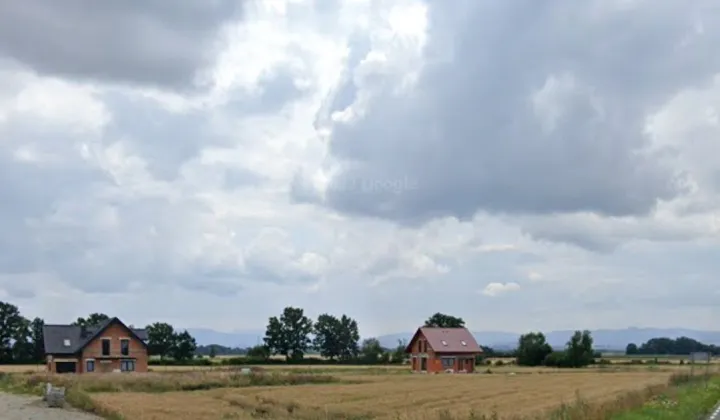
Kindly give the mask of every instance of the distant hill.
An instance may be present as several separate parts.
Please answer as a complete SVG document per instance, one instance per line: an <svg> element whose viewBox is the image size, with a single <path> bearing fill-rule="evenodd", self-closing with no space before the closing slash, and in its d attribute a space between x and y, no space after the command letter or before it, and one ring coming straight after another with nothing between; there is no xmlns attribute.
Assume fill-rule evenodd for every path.
<svg viewBox="0 0 720 420"><path fill-rule="evenodd" d="M639 345L653 338L661 337L676 338L682 336L692 338L706 344L720 345L720 331L709 331L675 328L670 329L658 328L631 328L622 329L600 329L591 331L595 342L595 348L601 350L624 350L627 344L633 342ZM239 331L227 333L215 331L211 329L188 329L199 345L219 344L223 346L247 348L263 342L264 330L253 330ZM507 350L515 347L519 337L517 333L497 331L481 331L472 333L481 345L492 347L501 350ZM560 348L564 346L574 331L568 330L544 332L549 342L553 347ZM414 332L406 332L394 334L384 335L377 337L381 344L385 347L395 347L399 340L409 340Z"/></svg>

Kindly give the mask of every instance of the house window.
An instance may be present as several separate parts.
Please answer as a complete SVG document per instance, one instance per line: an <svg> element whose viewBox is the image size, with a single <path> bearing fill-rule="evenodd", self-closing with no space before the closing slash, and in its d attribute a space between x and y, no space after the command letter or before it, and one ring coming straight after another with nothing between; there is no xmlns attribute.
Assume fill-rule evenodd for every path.
<svg viewBox="0 0 720 420"><path fill-rule="evenodd" d="M121 339L120 343L121 345L121 354L125 356L128 356L129 354L129 339Z"/></svg>
<svg viewBox="0 0 720 420"><path fill-rule="evenodd" d="M453 369L455 360L454 358L441 358L443 370L444 369Z"/></svg>
<svg viewBox="0 0 720 420"><path fill-rule="evenodd" d="M93 360L87 360L86 363L86 372L94 372L95 370L95 361Z"/></svg>
<svg viewBox="0 0 720 420"><path fill-rule="evenodd" d="M111 345L110 339L102 339L102 355L105 356L109 356L110 354L110 343Z"/></svg>
<svg viewBox="0 0 720 420"><path fill-rule="evenodd" d="M135 361L133 360L122 360L120 365L122 373L123 372L131 372L135 371Z"/></svg>

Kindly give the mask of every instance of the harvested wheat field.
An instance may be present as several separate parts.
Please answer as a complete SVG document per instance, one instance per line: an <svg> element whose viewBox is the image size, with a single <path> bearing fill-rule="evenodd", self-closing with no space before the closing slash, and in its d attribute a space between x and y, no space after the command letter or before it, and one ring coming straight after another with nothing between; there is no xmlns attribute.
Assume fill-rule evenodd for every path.
<svg viewBox="0 0 720 420"><path fill-rule="evenodd" d="M522 415L534 415L554 408L564 402L573 402L578 394L587 401L601 401L615 398L628 392L666 383L671 373L658 371L605 373L592 372L503 375L412 375L362 376L363 383L239 388L223 388L206 391L155 393L138 393L130 392L93 394L92 398L103 406L123 414L126 418L142 420L166 420L182 419L213 420L225 418L246 419L262 417L277 419L352 419L438 419L440 414L465 418L471 411L478 415L496 412L501 418Z"/></svg>

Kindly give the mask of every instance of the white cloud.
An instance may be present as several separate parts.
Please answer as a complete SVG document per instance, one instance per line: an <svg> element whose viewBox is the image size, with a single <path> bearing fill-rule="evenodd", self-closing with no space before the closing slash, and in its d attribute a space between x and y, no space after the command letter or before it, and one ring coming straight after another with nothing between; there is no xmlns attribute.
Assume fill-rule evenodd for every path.
<svg viewBox="0 0 720 420"><path fill-rule="evenodd" d="M149 24L147 49L120 50L125 61L113 64L104 50L65 48L42 55L0 41L0 283L0 297L19 304L24 313L60 323L94 311L115 311L137 325L162 318L180 325L223 329L260 328L286 305L302 306L313 316L325 311L357 317L364 335L410 330L435 311L460 315L479 330L489 316L503 320L492 328L512 330L693 324L719 314L714 297L720 239L720 173L718 166L720 60L715 53L717 17L700 11L706 0L691 4L617 1L503 3L345 0L340 2L283 1L251 3L240 16L223 1L202 8L182 3L201 19L188 23L178 14L128 8L125 16L143 16ZM37 32L38 25L3 26L32 40L55 35L80 46L82 30L64 34ZM127 26L114 16L97 16L113 30L99 35L108 44ZM63 19L84 22L89 12L66 8ZM11 15L33 22L49 14ZM481 289L471 300L462 292Z"/></svg>
<svg viewBox="0 0 720 420"><path fill-rule="evenodd" d="M521 290L520 289L520 285L514 282L500 283L494 282L486 285L486 286L481 293L487 296L494 297L504 294Z"/></svg>
<svg viewBox="0 0 720 420"><path fill-rule="evenodd" d="M541 280L545 277L543 275L539 273L534 271L530 271L527 275L527 278L531 281L536 282Z"/></svg>

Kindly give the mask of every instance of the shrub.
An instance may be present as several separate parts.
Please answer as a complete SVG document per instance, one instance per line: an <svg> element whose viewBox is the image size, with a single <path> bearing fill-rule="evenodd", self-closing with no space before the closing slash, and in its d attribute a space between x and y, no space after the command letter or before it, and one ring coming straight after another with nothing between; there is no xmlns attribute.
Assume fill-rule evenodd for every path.
<svg viewBox="0 0 720 420"><path fill-rule="evenodd" d="M556 352L551 353L546 356L543 362L544 366L552 367L565 368L570 367L570 363L565 352Z"/></svg>

